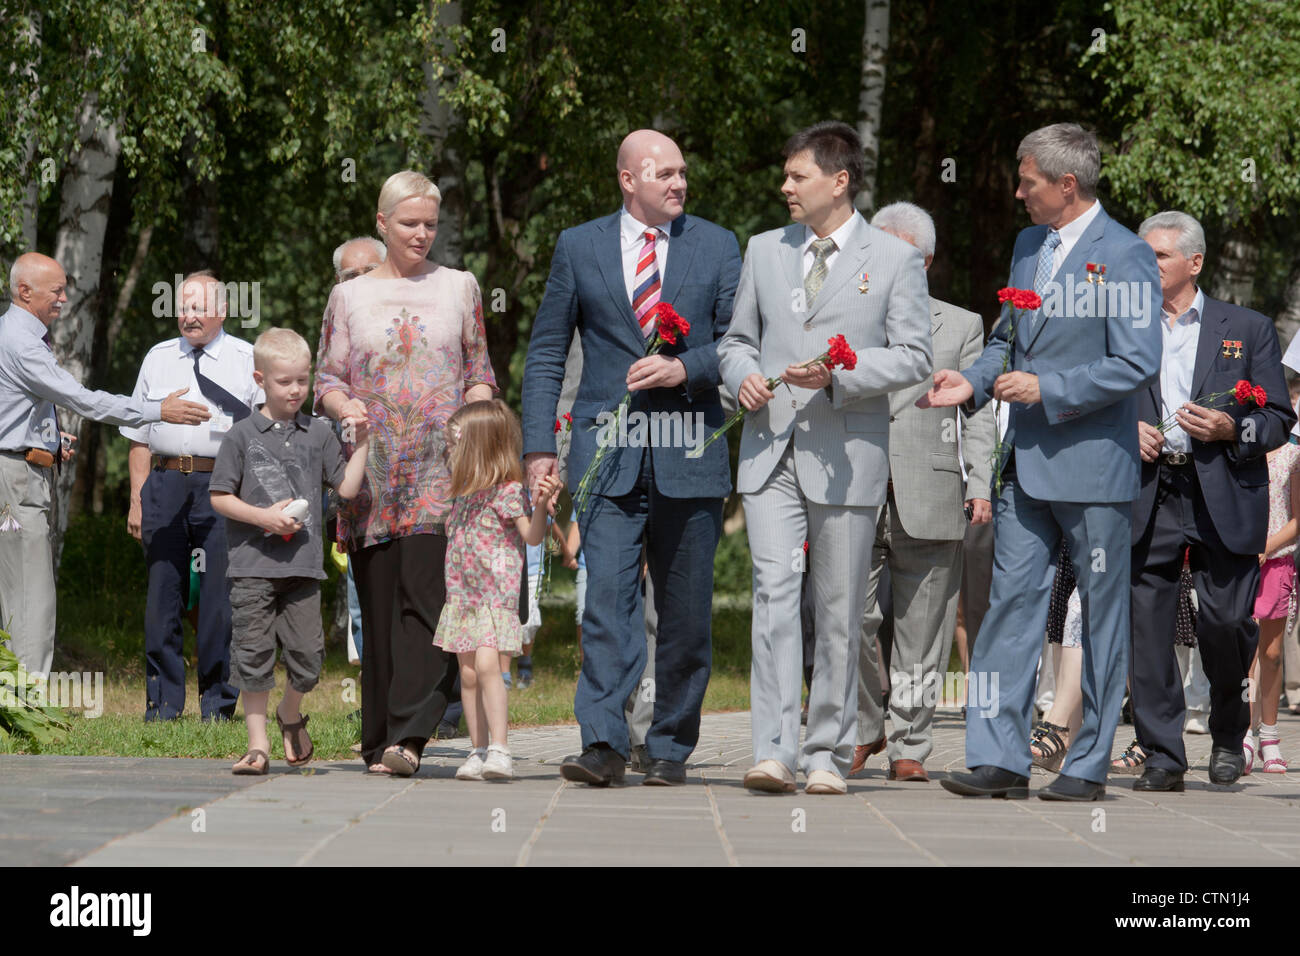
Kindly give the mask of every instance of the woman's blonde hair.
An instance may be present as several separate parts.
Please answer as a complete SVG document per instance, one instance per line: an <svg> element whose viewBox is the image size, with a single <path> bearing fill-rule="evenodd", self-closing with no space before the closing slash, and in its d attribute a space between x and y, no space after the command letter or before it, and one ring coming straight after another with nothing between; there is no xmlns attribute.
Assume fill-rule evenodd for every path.
<svg viewBox="0 0 1300 956"><path fill-rule="evenodd" d="M459 409L448 419L445 429L455 435L449 454L451 481L450 493L454 497L467 496L508 481L523 481L523 471L521 462L522 440L520 421L514 412L500 399L471 402Z"/></svg>
<svg viewBox="0 0 1300 956"><path fill-rule="evenodd" d="M440 205L441 195L437 186L426 176L418 171L404 170L392 175L385 181L378 198L377 211L386 218L391 216L397 205L410 198L425 198L432 199Z"/></svg>

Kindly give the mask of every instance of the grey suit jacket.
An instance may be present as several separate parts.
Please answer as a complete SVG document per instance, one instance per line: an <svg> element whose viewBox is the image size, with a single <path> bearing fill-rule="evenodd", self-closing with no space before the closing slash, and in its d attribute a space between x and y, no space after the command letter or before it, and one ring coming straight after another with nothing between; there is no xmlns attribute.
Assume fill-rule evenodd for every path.
<svg viewBox="0 0 1300 956"><path fill-rule="evenodd" d="M959 437L958 410L954 407L921 409L914 402L929 389L929 380L892 393L889 447L891 477L899 520L911 538L930 540L962 540L967 524L963 506L967 497L989 498L994 430L992 407L986 407L974 415L963 414ZM929 301L934 365L940 368L960 369L972 364L983 351L983 322L977 314L931 297ZM958 454L960 436L961 457L971 469L968 495Z"/></svg>
<svg viewBox="0 0 1300 956"><path fill-rule="evenodd" d="M718 346L719 366L725 386L735 395L747 375L779 376L787 367L824 354L829 338L842 333L858 355L855 371L834 370L830 387L819 390L779 386L774 399L758 412L745 416L736 489L742 493L759 492L793 438L795 468L802 492L813 503L875 507L884 503L888 476L889 393L924 381L932 371L928 286L919 250L869 224L855 211L854 226L811 308L803 309L803 225L795 224L752 237L747 248L730 327Z"/></svg>

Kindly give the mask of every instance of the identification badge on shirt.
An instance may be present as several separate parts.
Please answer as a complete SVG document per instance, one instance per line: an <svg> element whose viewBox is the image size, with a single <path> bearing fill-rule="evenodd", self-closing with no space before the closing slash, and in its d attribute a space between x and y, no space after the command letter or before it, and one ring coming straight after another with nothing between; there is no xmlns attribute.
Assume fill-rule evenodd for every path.
<svg viewBox="0 0 1300 956"><path fill-rule="evenodd" d="M214 437L222 437L229 431L233 424L233 417L227 414L218 412L213 414L209 420L209 425L210 435Z"/></svg>

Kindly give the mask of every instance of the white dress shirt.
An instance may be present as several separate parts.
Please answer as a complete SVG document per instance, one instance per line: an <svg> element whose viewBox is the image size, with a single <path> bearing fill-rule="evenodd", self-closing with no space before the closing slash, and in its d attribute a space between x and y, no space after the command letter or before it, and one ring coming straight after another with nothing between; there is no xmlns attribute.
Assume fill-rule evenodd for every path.
<svg viewBox="0 0 1300 956"><path fill-rule="evenodd" d="M840 250L844 248L848 238L863 218L855 209L850 217L827 237L835 241L835 247L825 258L828 275L832 268ZM805 226L805 233L802 250L803 275L805 279L812 268L816 258L816 254L812 248L813 241L820 237L809 227Z"/></svg>
<svg viewBox="0 0 1300 956"><path fill-rule="evenodd" d="M1060 243L1054 251L1052 269L1053 277L1060 268L1069 254L1092 222L1100 212L1102 208L1098 200L1094 200L1093 204L1082 214L1059 230Z"/></svg>
<svg viewBox="0 0 1300 956"><path fill-rule="evenodd" d="M1161 407L1161 420L1170 419L1180 407L1192 400L1191 389L1205 299L1203 292L1199 288L1189 310L1175 318L1162 309L1163 352L1160 375ZM1167 427L1162 453L1191 452L1191 439L1176 422Z"/></svg>
<svg viewBox="0 0 1300 956"><path fill-rule="evenodd" d="M159 422L137 428L120 428L121 434L129 440L149 445L151 453L171 457L186 455L215 458L222 440L232 424L215 403L202 393L194 374L193 348L184 337L179 336L153 346L143 361L133 395L136 400L160 401L181 387L190 389L181 398L206 405L213 416L209 421L196 425L184 425ZM264 393L253 380L253 347L249 342L228 335L222 330L203 350L199 367L205 376L251 407L264 401Z"/></svg>
<svg viewBox="0 0 1300 956"><path fill-rule="evenodd" d="M664 279L669 242L668 223L656 227L650 227L637 220L623 207L620 218L620 228L623 271L629 303L633 302L633 293L635 286L636 267L645 244L645 234L649 229L654 228L658 234L655 243L655 254L661 285Z"/></svg>
<svg viewBox="0 0 1300 956"><path fill-rule="evenodd" d="M13 303L0 320L0 450L12 452L43 448L57 454L61 438L56 426L55 405L69 409L88 419L116 424L137 424L158 420L161 412L159 403L87 389L57 363L51 349L43 339L48 329L38 317Z"/></svg>

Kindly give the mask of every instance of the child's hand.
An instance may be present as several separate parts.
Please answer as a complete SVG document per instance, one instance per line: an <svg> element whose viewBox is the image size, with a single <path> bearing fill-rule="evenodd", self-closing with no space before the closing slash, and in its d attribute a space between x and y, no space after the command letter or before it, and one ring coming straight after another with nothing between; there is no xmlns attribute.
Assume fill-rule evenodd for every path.
<svg viewBox="0 0 1300 956"><path fill-rule="evenodd" d="M268 533L291 537L295 533L303 527L301 522L289 516L283 514L283 510L293 499L285 499L269 507L260 509L263 519L261 525Z"/></svg>
<svg viewBox="0 0 1300 956"><path fill-rule="evenodd" d="M540 479L537 486L535 507L547 507L558 495L563 488L563 483L557 476L549 475Z"/></svg>

